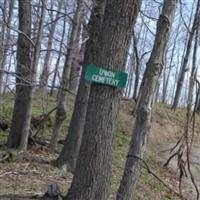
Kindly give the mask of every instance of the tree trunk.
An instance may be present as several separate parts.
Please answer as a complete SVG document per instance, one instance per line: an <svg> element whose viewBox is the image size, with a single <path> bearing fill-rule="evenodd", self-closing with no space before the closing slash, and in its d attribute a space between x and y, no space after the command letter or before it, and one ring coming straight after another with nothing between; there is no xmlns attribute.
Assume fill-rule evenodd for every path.
<svg viewBox="0 0 200 200"><path fill-rule="evenodd" d="M163 60L164 60L163 63L163 73L162 77L163 75L162 80L162 89L161 100L164 104L165 103L166 93L166 89L165 85L166 87L167 75L167 56L170 48L169 46L165 52L165 54ZM159 89L158 91L158 96L159 94Z"/></svg>
<svg viewBox="0 0 200 200"><path fill-rule="evenodd" d="M150 124L152 104L154 99L154 95L159 78L162 72L163 64L163 58L167 42L168 42L169 38L172 21L176 8L177 0L165 0L163 6L162 13L159 18L157 25L157 30L154 44L152 52L146 68L140 90L136 107L136 118L129 150L125 166L123 177L118 190L117 196L117 200L132 200L134 197L134 192L138 178L141 160L145 149L146 138L150 128Z"/></svg>
<svg viewBox="0 0 200 200"><path fill-rule="evenodd" d="M44 1L41 1L41 8L39 20L38 30L37 32L35 44L32 65L32 74L34 77L31 79L35 82L36 81L36 77L35 76L36 76L37 68L39 60L41 45L42 36L43 32L43 27L45 16L45 6L46 0L42 0Z"/></svg>
<svg viewBox="0 0 200 200"><path fill-rule="evenodd" d="M64 67L62 77L61 83L61 87L59 90L58 95L57 106L57 110L55 118L55 124L52 136L50 143L50 147L53 151L57 143L58 137L60 130L61 126L63 122L66 118L66 107L65 105L67 92L66 91L67 88L68 90L69 84L70 75L72 63L72 56L74 51L77 47L76 40L77 42L77 39L80 35L80 30L81 20L83 15L82 12L80 12L83 6L84 1L83 0L79 0L77 3L77 7L76 12L74 16L73 25L70 38L69 47L68 49Z"/></svg>
<svg viewBox="0 0 200 200"><path fill-rule="evenodd" d="M53 42L54 34L56 27L56 22L55 18L56 19L59 17L60 13L59 13L62 7L63 3L63 1L59 1L58 6L58 12L57 12L54 20L53 15L53 10L52 13L52 21L49 34L48 38L47 51L45 57L43 69L40 79L40 86L41 88L45 88L47 86L49 75L49 64L51 53L51 51L50 51L52 47Z"/></svg>
<svg viewBox="0 0 200 200"><path fill-rule="evenodd" d="M118 112L120 100L122 95L122 90L114 87L92 83L88 103L86 119L80 152L73 181L68 193L64 199L69 200L83 200L87 199L104 200L108 200L108 186L110 182L111 173L112 157L113 142L115 134L116 120ZM138 1L134 0L107 0L104 18L94 54L96 57L96 64L110 70L124 71L124 69L131 37L132 28L138 12Z"/></svg>
<svg viewBox="0 0 200 200"><path fill-rule="evenodd" d="M72 64L70 76L69 89L71 92L76 93L77 91L78 84L80 71L79 62L79 60L81 56L81 49L85 47L85 44L82 44L80 49L79 47L80 37L80 36L79 34L79 36L75 42L76 42L76 47L73 52L74 55L72 55L73 59ZM81 9L80 7L80 12L82 12L82 19L81 23L83 22L83 17L84 7L82 7ZM81 32L81 24L80 24L79 28L79 32ZM84 32L84 30L82 31ZM84 33L83 34L84 37Z"/></svg>
<svg viewBox="0 0 200 200"><path fill-rule="evenodd" d="M198 0L197 4L196 11L192 27L190 34L189 32L189 37L187 45L186 53L184 57L183 64L181 68L181 69L177 85L175 94L174 101L172 107L173 111L174 110L177 108L181 94L182 88L184 82L185 76L186 70L187 72L187 67L190 53L191 51L192 43L194 35L197 25L197 20L200 7L200 0Z"/></svg>
<svg viewBox="0 0 200 200"><path fill-rule="evenodd" d="M9 74L6 74L5 78L5 82L3 90L3 95L2 93L3 100L6 93L6 88L10 85L8 84L9 78ZM9 59L8 64L7 71L11 71L10 70L12 66L12 56L10 56ZM12 49L10 50L13 50L13 46Z"/></svg>
<svg viewBox="0 0 200 200"><path fill-rule="evenodd" d="M56 63L55 70L52 82L50 95L53 95L53 91L55 86L57 74L58 74L58 66L59 68L60 61L62 54L62 49L64 41L64 38L66 30L66 22L64 17L63 24L63 30L61 39L59 52L58 57Z"/></svg>
<svg viewBox="0 0 200 200"><path fill-rule="evenodd" d="M0 38L0 47L1 45L0 52L0 89L2 88L3 82L3 72L4 68L3 64L4 52L4 45L5 41L3 40L5 40L6 26L2 23L1 27ZM2 4L3 10L3 12L6 13L7 2L8 1L4 0L4 3L2 3L3 5ZM0 92L1 94L1 89ZM6 20L5 18L4 20Z"/></svg>
<svg viewBox="0 0 200 200"><path fill-rule="evenodd" d="M134 68L135 62L135 56L133 52L131 56L130 55L130 60L128 64L129 72L128 70L129 76L129 80L127 86L126 97L130 98L130 96L132 91L133 79Z"/></svg>
<svg viewBox="0 0 200 200"><path fill-rule="evenodd" d="M91 16L90 21L88 25L89 33L89 39L86 44L85 50L84 61L81 77L78 90L73 114L68 133L66 137L64 146L57 160L56 161L56 165L60 168L66 164L68 170L74 172L77 160L79 153L82 137L85 121L87 107L90 89L90 83L85 81L85 77L86 65L89 63L96 63L96 58L94 54L102 23L104 14L106 0L98 0L94 5Z"/></svg>
<svg viewBox="0 0 200 200"><path fill-rule="evenodd" d="M198 37L199 33L200 19L198 19L198 27L196 31L195 38L194 50L193 55L193 60L192 69L190 77L190 81L188 99L188 106L189 106L188 110L190 110L192 108L193 96L195 82L197 77L197 73L198 67L196 63L197 62L196 59L197 53ZM197 102L196 100L194 111L198 113L199 115L200 111L200 102L199 93L200 90L198 89L199 91L197 92L196 93L196 98Z"/></svg>
<svg viewBox="0 0 200 200"><path fill-rule="evenodd" d="M27 149L27 144L29 132L31 116L32 102L33 89L32 84L32 78L33 76L31 66L31 43L24 35L19 33L18 37L17 46L17 63L16 94L13 114L12 121L11 130L8 138L7 145L12 148ZM23 1L19 0L18 2L19 6L18 5L19 13L19 30L26 34L26 35L30 37L31 27L31 5L30 0Z"/></svg>
<svg viewBox="0 0 200 200"><path fill-rule="evenodd" d="M136 103L137 99L138 89L139 85L140 69L140 63L138 51L137 46L137 40L135 34L133 33L134 46L133 46L135 57L135 80L134 89L133 98L135 101Z"/></svg>
<svg viewBox="0 0 200 200"><path fill-rule="evenodd" d="M0 70L1 68L0 73L0 92L2 92L3 84L3 79L4 73L3 71L5 68L7 57L7 53L9 48L10 36L10 30L11 29L7 28L5 38L5 44L1 47L2 49L0 51L2 51L3 49L2 60L0 57ZM7 22L6 22L9 27L10 24L12 19L14 7L15 0L11 0L9 4L9 10L8 15ZM3 28L5 28L4 25L3 26L2 24Z"/></svg>
<svg viewBox="0 0 200 200"><path fill-rule="evenodd" d="M176 61L177 66L175 72L174 78L174 82L172 90L172 94L171 103L173 106L174 99L176 88L176 84L178 81L179 75L179 71L180 71L184 58L183 60L186 50L186 46L187 46L185 42L183 52L180 52L182 47L179 42L177 49L178 47L178 51L176 59L177 59L177 63ZM186 39L187 41L187 38Z"/></svg>
<svg viewBox="0 0 200 200"><path fill-rule="evenodd" d="M164 88L162 100L163 103L166 103L167 91L170 77L171 77L172 70L174 66L173 64L175 53L177 42L178 37L181 25L181 17L180 17L177 27L175 31L176 31L176 34L174 40L171 54L170 59L169 66L169 70L167 76L166 82L164 86ZM178 67L178 63L177 61L177 65Z"/></svg>
<svg viewBox="0 0 200 200"><path fill-rule="evenodd" d="M198 66L197 65L197 55L198 43L199 33L200 17L200 13L198 13L197 26L197 28L195 32L196 32L195 35L195 40L193 53L192 62L192 68L189 81L189 85L188 98L187 107L187 111L189 115L191 114L192 104L193 102L194 88L197 75ZM186 125L187 128L189 128L189 122L190 124L189 120ZM189 117L186 121L190 119L190 117Z"/></svg>

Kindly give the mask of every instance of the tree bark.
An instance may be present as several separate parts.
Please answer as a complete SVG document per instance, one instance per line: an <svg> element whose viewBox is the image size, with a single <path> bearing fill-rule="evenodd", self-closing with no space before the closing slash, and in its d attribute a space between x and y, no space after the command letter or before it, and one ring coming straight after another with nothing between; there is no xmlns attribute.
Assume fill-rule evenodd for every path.
<svg viewBox="0 0 200 200"><path fill-rule="evenodd" d="M132 137L123 175L117 195L117 200L130 200L134 199L134 192L138 178L139 174L140 164L145 148L146 139L150 128L151 111L155 93L156 87L158 83L159 78L162 72L163 64L163 58L167 42L168 42L169 38L172 21L176 8L177 0L165 0L163 6L162 13L159 18L157 25L157 30L154 44L152 52L146 68L140 90L136 107L136 114L135 125L133 131Z"/></svg>
<svg viewBox="0 0 200 200"><path fill-rule="evenodd" d="M8 138L7 145L11 148L26 149L28 140L30 124L31 117L32 103L33 90L32 83L32 77L33 77L31 65L31 43L24 35L19 33L18 37L17 46L17 63L16 94L13 114L11 126L11 130ZM26 35L30 37L31 27L31 4L30 0L22 1L24 0L18 0L19 6L18 5L19 12L19 30L26 34Z"/></svg>
<svg viewBox="0 0 200 200"><path fill-rule="evenodd" d="M108 186L110 182L112 159L113 140L115 135L116 119L118 113L119 105L122 94L122 90L114 87L92 83L88 103L86 119L80 153L71 187L67 195L64 199L69 200L83 200L87 199L104 200L108 200ZM120 71L124 71L133 25L138 11L138 1L134 0L107 0L104 18L94 54L96 57L96 65L101 66L109 70L110 69Z"/></svg>
<svg viewBox="0 0 200 200"><path fill-rule="evenodd" d="M56 146L61 126L63 122L66 118L67 113L66 112L66 105L65 107L67 92L64 90L69 88L69 82L71 70L72 62L72 56L74 51L77 47L77 42L76 44L77 39L80 35L80 28L79 28L81 24L82 12L80 12L83 6L83 0L79 0L77 3L76 13L75 13L73 21L73 25L70 38L69 47L68 49L64 67L62 77L61 84L61 88L60 88L58 93L57 108L55 119L55 124L52 136L50 143L50 146L51 150L54 150Z"/></svg>
<svg viewBox="0 0 200 200"><path fill-rule="evenodd" d="M77 94L74 110L71 121L68 133L66 137L64 146L57 160L56 161L56 165L60 168L66 165L68 170L74 172L77 160L79 153L82 137L85 121L87 107L90 89L90 83L85 81L85 77L86 65L89 63L96 63L96 57L94 54L102 24L105 8L106 0L96 0L93 8L89 24L88 23L89 35L89 39L86 44L85 50L84 61L81 77Z"/></svg>
<svg viewBox="0 0 200 200"><path fill-rule="evenodd" d="M197 27L197 20L200 7L200 0L198 0L197 4L196 11L192 27L190 34L189 32L189 37L187 45L186 53L184 57L183 64L181 68L180 75L179 73L179 78L177 84L174 100L172 107L173 110L177 110L176 109L178 105L181 94L182 88L184 82L185 76L186 70L187 72L187 67L190 53L191 51L192 43L194 36L195 31Z"/></svg>

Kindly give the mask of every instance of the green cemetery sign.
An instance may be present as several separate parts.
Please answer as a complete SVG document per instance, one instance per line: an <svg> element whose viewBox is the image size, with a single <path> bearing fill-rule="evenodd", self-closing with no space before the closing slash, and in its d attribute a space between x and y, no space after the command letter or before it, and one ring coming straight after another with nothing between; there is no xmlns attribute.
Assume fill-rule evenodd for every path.
<svg viewBox="0 0 200 200"><path fill-rule="evenodd" d="M110 86L123 88L126 86L127 78L127 73L122 72L118 71L108 70L97 66L93 64L89 64L86 69L85 78L88 82L89 81L101 84L110 85Z"/></svg>

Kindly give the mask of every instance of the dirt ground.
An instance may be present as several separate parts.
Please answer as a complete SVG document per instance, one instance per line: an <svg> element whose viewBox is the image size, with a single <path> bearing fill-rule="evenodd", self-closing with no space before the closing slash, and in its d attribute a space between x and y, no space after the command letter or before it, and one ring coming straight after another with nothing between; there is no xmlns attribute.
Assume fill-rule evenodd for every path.
<svg viewBox="0 0 200 200"><path fill-rule="evenodd" d="M1 133L1 139L0 158L9 151L11 152L13 156L8 162L0 163L0 200L4 200L11 199L15 200L20 199L45 199L43 196L50 184L54 183L58 184L61 194L65 195L70 185L73 175L65 170L61 170L53 166L51 162L56 159L63 145L59 145L56 151L51 154L47 147L39 145L30 147L28 151L24 152L16 152L6 149L3 145L7 136L8 132ZM176 163L176 159L171 163L167 169L162 167L170 154L166 151L162 153L165 150L170 148L175 143L182 133L183 129L183 124L185 116L185 111L181 108L175 113L171 111L169 106L161 104L158 104L154 110L153 115L153 122L151 131L148 142L147 150L145 156L145 160L153 171L171 188L178 191L178 175ZM131 101L123 100L118 119L118 128L114 153L113 168L113 173L110 194L110 200L114 200L116 192L120 182L127 153L134 122L134 118L132 114L134 107L134 103ZM142 169L139 183L137 189L136 199L141 200L158 200L181 199L169 191L166 187L144 169ZM193 154L195 158L193 161L197 167L195 169L195 178L197 174L198 182L200 179L199 172L200 148L196 146ZM194 189L191 185L191 182L185 179L182 187L186 194L191 193L188 199L195 199ZM44 141L48 143L51 132L51 128L45 131L42 138ZM62 130L60 138L63 139L67 130L70 120L71 119L67 119L66 123ZM68 105L69 108L68 113L70 117L73 109L73 98L71 98ZM197 131L200 126L200 120L198 116L197 121ZM198 144L198 136L194 139ZM52 104L56 101L52 100Z"/></svg>

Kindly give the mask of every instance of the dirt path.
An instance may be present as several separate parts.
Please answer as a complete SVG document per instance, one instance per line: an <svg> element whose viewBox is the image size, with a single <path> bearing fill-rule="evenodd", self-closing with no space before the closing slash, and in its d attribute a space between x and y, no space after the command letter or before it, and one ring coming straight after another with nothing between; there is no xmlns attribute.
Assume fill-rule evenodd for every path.
<svg viewBox="0 0 200 200"><path fill-rule="evenodd" d="M191 150L190 159L190 163L191 171L199 190L200 190L200 145L194 145ZM192 183L188 169L188 165L186 163L185 165L186 172L187 174L187 178L185 175L183 178L182 188L183 196L184 196L189 200L196 200L196 196L197 194L194 186ZM165 164L168 159L172 154L170 154L170 149L176 144L172 143L169 143L162 146L159 152L159 158L162 164ZM177 156L172 159L167 167L169 171L170 171L176 175L178 178L180 173L180 172L177 166L178 164L178 160ZM184 160L186 159L184 156Z"/></svg>

